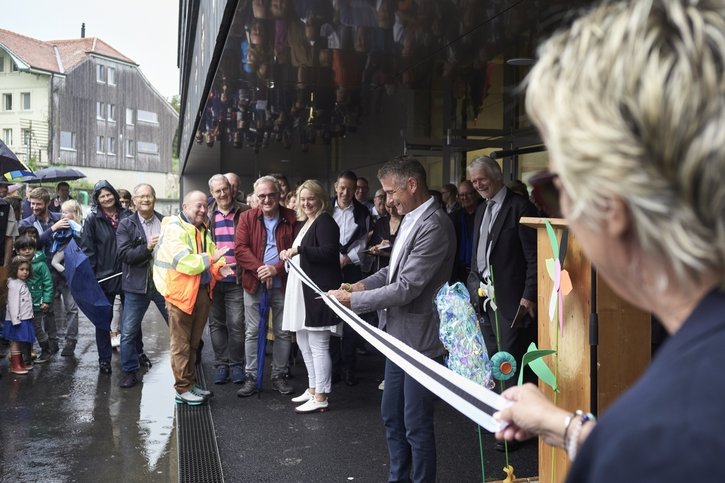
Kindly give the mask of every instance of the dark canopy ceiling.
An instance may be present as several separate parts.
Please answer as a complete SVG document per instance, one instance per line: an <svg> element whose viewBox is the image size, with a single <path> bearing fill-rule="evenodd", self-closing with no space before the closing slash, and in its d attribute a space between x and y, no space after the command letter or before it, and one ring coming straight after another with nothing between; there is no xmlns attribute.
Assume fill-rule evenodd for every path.
<svg viewBox="0 0 725 483"><path fill-rule="evenodd" d="M275 142L287 148L297 143L304 152L311 143L329 143L331 139L354 133L365 118L365 111L385 96L392 96L403 89L428 90L434 96L465 97L471 117L478 116L491 84L491 76L497 64L530 64L538 43L569 17L576 6L586 2L546 0L248 0L240 1L229 32L222 57L195 138L196 143L212 146L216 143L258 151Z"/></svg>

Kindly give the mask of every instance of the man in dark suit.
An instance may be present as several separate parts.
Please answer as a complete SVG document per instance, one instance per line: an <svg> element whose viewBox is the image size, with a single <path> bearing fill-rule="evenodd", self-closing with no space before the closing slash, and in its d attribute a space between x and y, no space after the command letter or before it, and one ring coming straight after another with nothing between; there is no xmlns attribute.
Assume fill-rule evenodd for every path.
<svg viewBox="0 0 725 483"><path fill-rule="evenodd" d="M490 356L500 350L508 352L514 356L519 366L529 344L537 338L536 306L537 280L536 230L519 224L520 217L537 215L536 209L529 200L509 190L504 184L501 168L496 161L486 156L473 159L467 170L469 178L485 202L478 207L474 223L473 248L470 272L467 283L472 302L481 316L484 339ZM481 284L493 278L498 321L490 303L485 305L479 295ZM505 382L506 387L514 384L517 378L513 377Z"/></svg>
<svg viewBox="0 0 725 483"><path fill-rule="evenodd" d="M404 217L394 243L389 266L352 285L351 292L340 290L329 292L357 313L365 313L378 309L379 327L424 355L441 362L445 351L438 337L439 321L434 299L437 292L450 276L455 254L455 236L452 224L445 211L429 192L424 168L416 159L402 158L387 162L377 173L388 199ZM381 412L384 423L390 458L389 481L435 481L436 469L436 453L433 426L434 395L388 359L385 369L385 387L382 398Z"/></svg>

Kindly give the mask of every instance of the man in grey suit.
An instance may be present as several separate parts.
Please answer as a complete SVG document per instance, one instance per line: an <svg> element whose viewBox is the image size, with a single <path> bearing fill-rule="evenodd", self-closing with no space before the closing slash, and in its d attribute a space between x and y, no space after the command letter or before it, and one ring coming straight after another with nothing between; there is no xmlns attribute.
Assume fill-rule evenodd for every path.
<svg viewBox="0 0 725 483"><path fill-rule="evenodd" d="M449 279L455 254L455 236L453 226L445 211L430 194L427 186L425 169L417 160L410 158L396 158L383 166L377 174L388 201L394 204L400 214L405 215L394 243L389 266L349 287L350 291L338 290L329 293L358 314L378 310L380 328L432 359L442 362L444 349L439 339L439 320L433 298L441 286ZM381 406L390 457L389 481L435 481L436 469L436 454L433 421L434 395L394 364L387 360L385 371L385 386Z"/></svg>

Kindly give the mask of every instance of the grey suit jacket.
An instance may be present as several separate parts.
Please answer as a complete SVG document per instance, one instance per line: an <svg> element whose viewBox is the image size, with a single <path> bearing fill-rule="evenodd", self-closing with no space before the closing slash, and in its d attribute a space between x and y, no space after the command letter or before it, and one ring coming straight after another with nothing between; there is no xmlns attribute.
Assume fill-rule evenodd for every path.
<svg viewBox="0 0 725 483"><path fill-rule="evenodd" d="M378 310L380 328L428 357L436 357L445 353L439 338L439 320L434 300L437 291L449 279L453 265L456 247L454 227L447 214L435 201L418 219L413 226L404 246L395 249L402 249L397 265L384 268L362 281L367 290L352 293L351 307L357 314ZM389 270L392 270L392 282L388 283Z"/></svg>

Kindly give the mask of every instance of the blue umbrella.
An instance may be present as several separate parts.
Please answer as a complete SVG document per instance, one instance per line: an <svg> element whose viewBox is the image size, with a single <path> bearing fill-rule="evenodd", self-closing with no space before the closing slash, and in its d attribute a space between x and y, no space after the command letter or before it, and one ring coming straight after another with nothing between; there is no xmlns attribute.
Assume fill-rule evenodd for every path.
<svg viewBox="0 0 725 483"><path fill-rule="evenodd" d="M258 336L257 361L257 392L261 391L263 381L264 363L266 348L266 339L268 327L269 303L268 299L269 295L267 289L263 287L260 299L259 310L260 318Z"/></svg>
<svg viewBox="0 0 725 483"><path fill-rule="evenodd" d="M6 181L19 181L33 176L32 170L19 160L13 151L0 139L0 175L5 178Z"/></svg>
<svg viewBox="0 0 725 483"><path fill-rule="evenodd" d="M112 314L112 306L99 284L88 258L77 245L75 240L70 240L64 251L65 256L64 261L65 271L63 272L72 295L80 309L97 328L109 331Z"/></svg>

